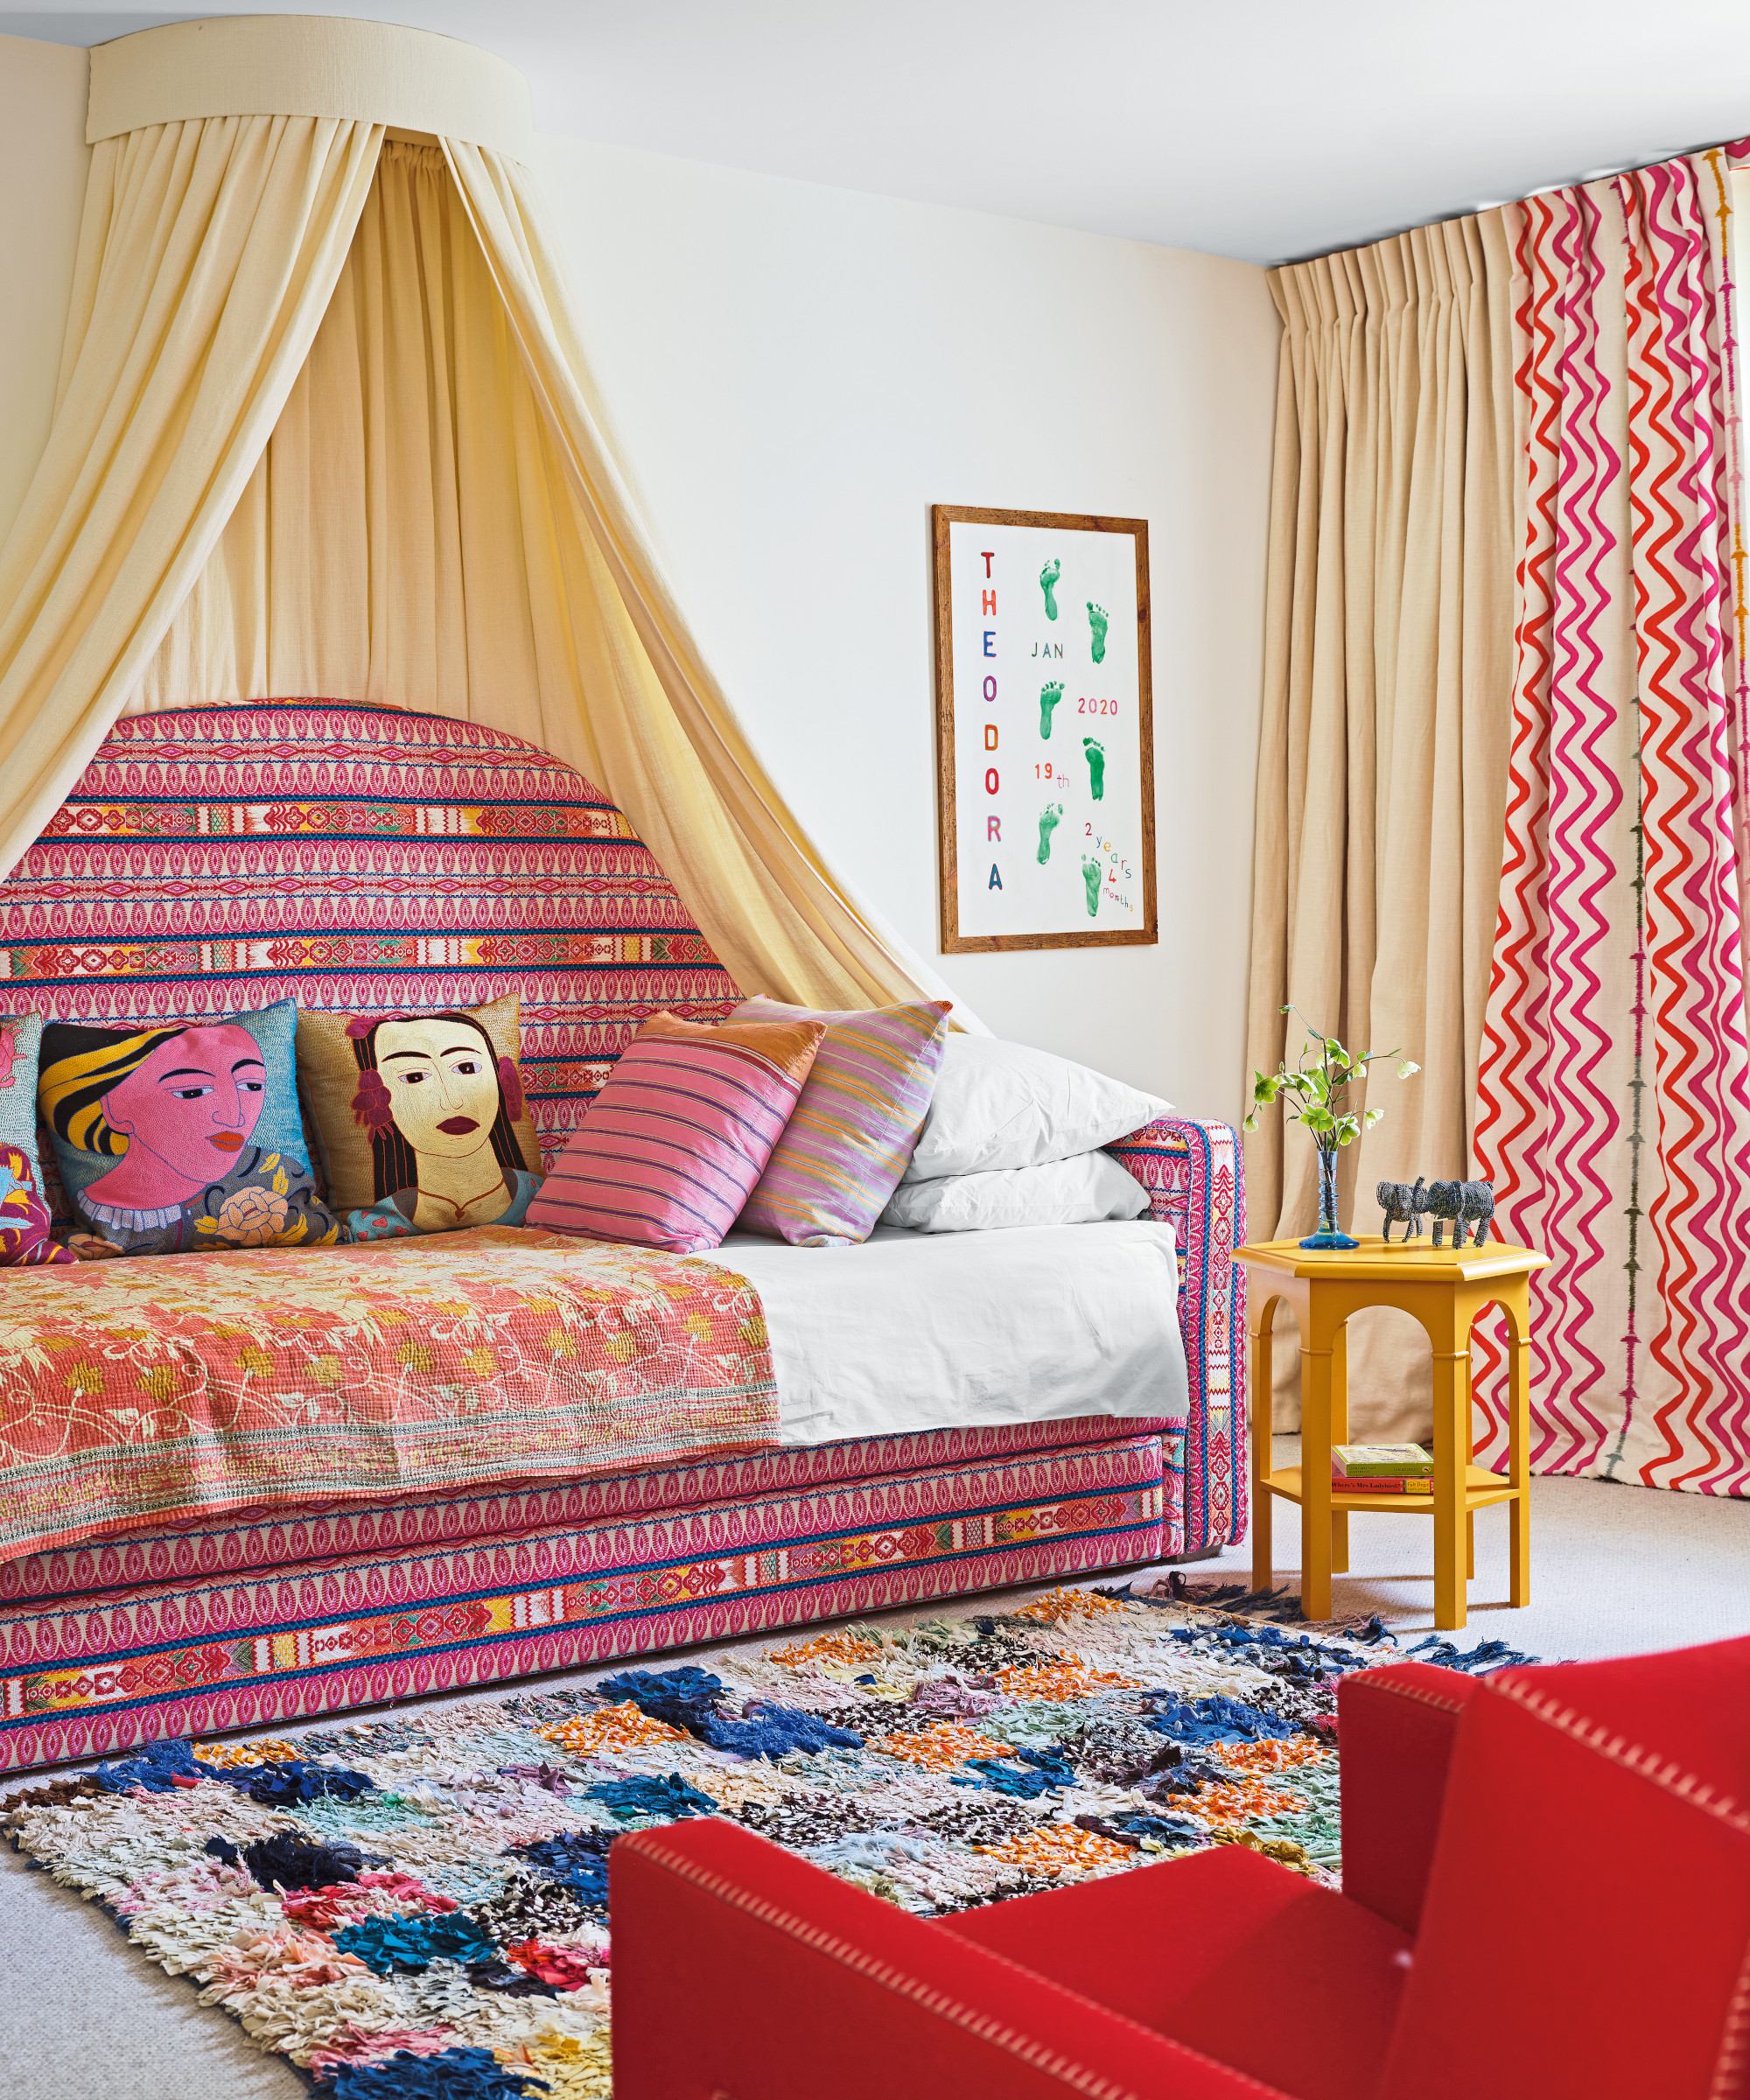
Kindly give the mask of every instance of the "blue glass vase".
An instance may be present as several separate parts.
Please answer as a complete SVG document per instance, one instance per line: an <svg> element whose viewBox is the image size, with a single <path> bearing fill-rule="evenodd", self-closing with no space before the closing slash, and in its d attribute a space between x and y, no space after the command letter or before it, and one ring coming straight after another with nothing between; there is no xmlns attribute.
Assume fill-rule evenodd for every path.
<svg viewBox="0 0 1750 2100"><path fill-rule="evenodd" d="M1337 1209L1337 1148L1320 1146L1317 1152L1319 1170L1320 1205L1318 1230L1298 1242L1303 1250L1355 1250L1361 1242L1339 1229Z"/></svg>

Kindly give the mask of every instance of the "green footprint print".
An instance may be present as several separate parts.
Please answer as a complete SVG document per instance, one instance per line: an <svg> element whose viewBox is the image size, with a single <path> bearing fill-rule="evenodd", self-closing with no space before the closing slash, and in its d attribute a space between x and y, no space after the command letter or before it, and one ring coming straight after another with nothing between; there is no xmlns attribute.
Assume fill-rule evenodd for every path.
<svg viewBox="0 0 1750 2100"><path fill-rule="evenodd" d="M1105 609L1088 601L1087 606L1090 624L1092 660L1096 665L1103 662L1109 619Z"/></svg>
<svg viewBox="0 0 1750 2100"><path fill-rule="evenodd" d="M1082 861L1082 872L1086 892L1088 912L1090 919L1096 916L1100 895L1102 870L1100 863L1095 859L1085 857Z"/></svg>
<svg viewBox="0 0 1750 2100"><path fill-rule="evenodd" d="M1052 835L1062 815L1062 805L1059 803L1046 806L1040 814L1039 826L1038 861L1041 865L1048 863L1051 852Z"/></svg>
<svg viewBox="0 0 1750 2100"><path fill-rule="evenodd" d="M1063 690L1062 682L1059 681L1043 685L1040 695L1040 737L1047 740L1051 738L1054 710L1061 700Z"/></svg>
<svg viewBox="0 0 1750 2100"><path fill-rule="evenodd" d="M1049 620L1055 621L1058 616L1058 610L1054 596L1054 586L1060 575L1060 564L1055 557L1048 561L1040 573L1040 581L1043 592L1046 614Z"/></svg>
<svg viewBox="0 0 1750 2100"><path fill-rule="evenodd" d="M1103 779L1105 759L1102 745L1089 736L1082 738L1084 752L1089 769L1091 797L1097 802L1103 799Z"/></svg>

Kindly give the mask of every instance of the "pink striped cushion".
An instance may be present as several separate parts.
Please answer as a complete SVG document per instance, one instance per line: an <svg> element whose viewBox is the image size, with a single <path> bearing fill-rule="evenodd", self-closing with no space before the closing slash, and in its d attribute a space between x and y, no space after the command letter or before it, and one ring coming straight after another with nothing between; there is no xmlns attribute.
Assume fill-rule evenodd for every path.
<svg viewBox="0 0 1750 2100"><path fill-rule="evenodd" d="M741 1228L809 1247L859 1243L866 1238L905 1172L930 1103L950 1005L945 1003L920 1003L869 1012L813 1012L761 998L742 1002L732 1017L736 1022L816 1021L830 1024L794 1114L739 1220Z"/></svg>
<svg viewBox="0 0 1750 2100"><path fill-rule="evenodd" d="M700 1026L661 1012L644 1022L529 1205L526 1224L603 1239L636 1242L683 1254L716 1248L733 1223L794 1110L826 1028L805 1018L774 1025Z"/></svg>

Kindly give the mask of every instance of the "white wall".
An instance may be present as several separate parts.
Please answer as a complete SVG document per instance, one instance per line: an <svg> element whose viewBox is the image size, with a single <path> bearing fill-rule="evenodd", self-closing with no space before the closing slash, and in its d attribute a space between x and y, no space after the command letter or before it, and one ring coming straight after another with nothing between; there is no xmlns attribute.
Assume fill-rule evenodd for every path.
<svg viewBox="0 0 1750 2100"><path fill-rule="evenodd" d="M541 140L536 164L560 230L596 377L690 620L776 783L830 862L924 954L938 955L928 509L931 502L1141 516L1150 522L1161 935L1158 948L947 956L940 968L993 1029L1112 1071L1198 1112L1235 1116L1240 1110L1267 501L1278 325L1261 268L1197 255L556 138Z"/></svg>
<svg viewBox="0 0 1750 2100"><path fill-rule="evenodd" d="M0 540L10 527L47 438L90 150L84 143L88 62L85 50L0 35L0 284L5 290L0 299Z"/></svg>
<svg viewBox="0 0 1750 2100"><path fill-rule="evenodd" d="M1144 516L1151 526L1162 939L1159 948L945 957L942 972L994 1029L1110 1069L1200 1112L1237 1115L1240 1101L1267 492L1277 325L1261 270L1247 264L565 140L542 140L537 164L560 228L597 377L690 616L776 781L831 864L920 949L937 954L928 506L934 502ZM13 519L48 428L86 173L86 53L60 46L0 37L0 534Z"/></svg>

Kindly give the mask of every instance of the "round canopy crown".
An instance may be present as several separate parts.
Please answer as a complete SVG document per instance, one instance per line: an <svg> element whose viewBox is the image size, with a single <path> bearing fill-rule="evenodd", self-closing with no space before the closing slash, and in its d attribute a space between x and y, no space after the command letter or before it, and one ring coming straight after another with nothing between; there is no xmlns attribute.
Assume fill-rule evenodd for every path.
<svg viewBox="0 0 1750 2100"><path fill-rule="evenodd" d="M509 63L464 42L416 29L359 20L288 15L214 18L141 31L93 48L87 136L89 144L152 125L222 116L279 116L346 119L460 140L521 161L527 159L534 130L528 80Z"/></svg>

